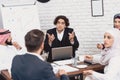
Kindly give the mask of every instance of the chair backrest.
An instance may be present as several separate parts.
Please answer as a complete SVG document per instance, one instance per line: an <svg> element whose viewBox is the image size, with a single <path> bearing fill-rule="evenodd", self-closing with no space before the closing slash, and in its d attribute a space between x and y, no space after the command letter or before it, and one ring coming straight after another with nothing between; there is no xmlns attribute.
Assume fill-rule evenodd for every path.
<svg viewBox="0 0 120 80"><path fill-rule="evenodd" d="M10 74L7 69L5 70L1 70L1 74L5 79L6 80L12 80L11 76L10 75Z"/></svg>

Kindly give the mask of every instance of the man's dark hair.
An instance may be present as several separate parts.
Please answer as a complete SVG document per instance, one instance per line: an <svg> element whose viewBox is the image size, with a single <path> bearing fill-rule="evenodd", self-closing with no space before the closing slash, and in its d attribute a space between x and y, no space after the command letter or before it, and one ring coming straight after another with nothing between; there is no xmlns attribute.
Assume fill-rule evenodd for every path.
<svg viewBox="0 0 120 80"><path fill-rule="evenodd" d="M66 27L67 27L71 24L69 24L69 20L66 16L60 15L61 16L57 16L54 21L54 25L56 25L59 19L63 19L65 22Z"/></svg>
<svg viewBox="0 0 120 80"><path fill-rule="evenodd" d="M37 29L34 29L30 31L25 35L25 45L27 49L28 52L33 52L38 50L42 44L44 39L44 33L41 31Z"/></svg>

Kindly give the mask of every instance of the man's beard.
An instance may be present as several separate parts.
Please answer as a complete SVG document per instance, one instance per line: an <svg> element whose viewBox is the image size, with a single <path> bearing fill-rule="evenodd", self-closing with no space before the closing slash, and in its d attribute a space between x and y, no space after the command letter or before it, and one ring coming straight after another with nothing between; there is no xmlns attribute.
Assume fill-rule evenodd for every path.
<svg viewBox="0 0 120 80"><path fill-rule="evenodd" d="M5 43L8 45L13 45L11 40L10 43L7 39Z"/></svg>

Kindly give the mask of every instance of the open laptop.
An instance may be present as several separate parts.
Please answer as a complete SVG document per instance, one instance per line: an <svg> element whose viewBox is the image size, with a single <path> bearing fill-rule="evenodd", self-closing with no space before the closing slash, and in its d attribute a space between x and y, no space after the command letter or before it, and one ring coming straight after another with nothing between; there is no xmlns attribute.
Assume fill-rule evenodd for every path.
<svg viewBox="0 0 120 80"><path fill-rule="evenodd" d="M66 46L64 47L52 48L52 60L54 61L59 60L63 60L72 58L73 51L73 47L71 46Z"/></svg>

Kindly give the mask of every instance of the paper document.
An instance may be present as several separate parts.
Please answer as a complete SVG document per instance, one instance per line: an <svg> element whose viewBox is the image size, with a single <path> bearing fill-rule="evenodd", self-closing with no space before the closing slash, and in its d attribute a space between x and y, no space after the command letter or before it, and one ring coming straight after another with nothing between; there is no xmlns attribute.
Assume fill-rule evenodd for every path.
<svg viewBox="0 0 120 80"><path fill-rule="evenodd" d="M52 62L59 65L72 64L72 60L71 59L67 59L67 60L56 61Z"/></svg>
<svg viewBox="0 0 120 80"><path fill-rule="evenodd" d="M61 68L59 69L63 69L67 72L72 72L80 70L78 69L67 65L63 65L59 67Z"/></svg>
<svg viewBox="0 0 120 80"><path fill-rule="evenodd" d="M84 68L88 66L86 65L82 64L84 65L78 65L75 67L80 68Z"/></svg>
<svg viewBox="0 0 120 80"><path fill-rule="evenodd" d="M72 72L80 70L79 69L66 65L58 65L53 63L50 65L52 65L54 73L57 73L59 69L63 69L67 72Z"/></svg>

